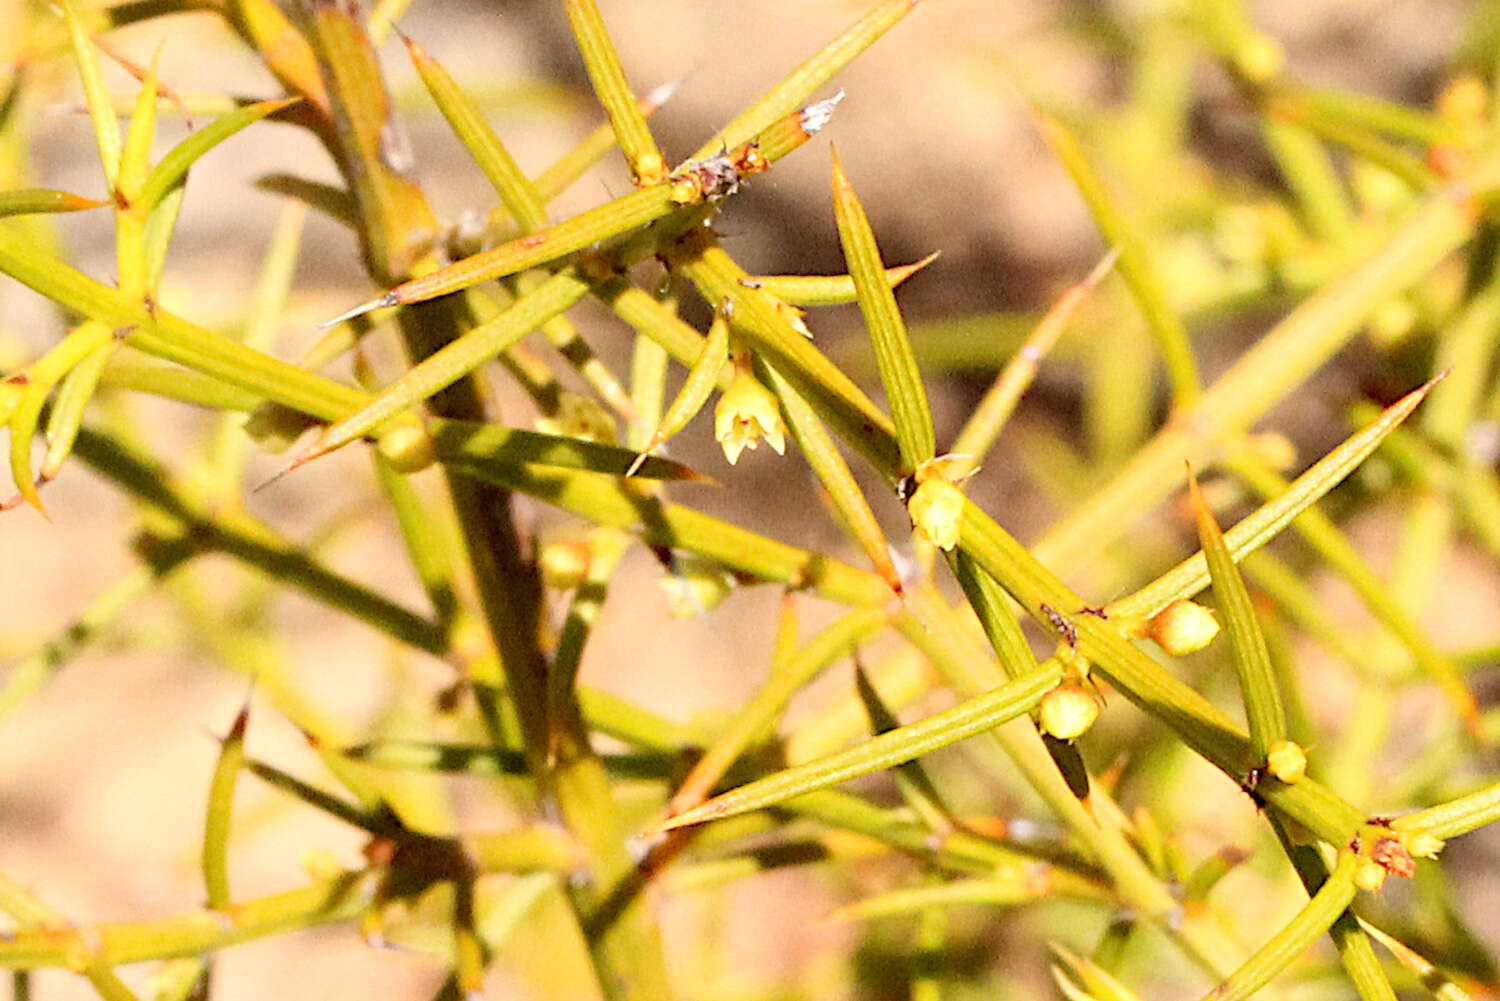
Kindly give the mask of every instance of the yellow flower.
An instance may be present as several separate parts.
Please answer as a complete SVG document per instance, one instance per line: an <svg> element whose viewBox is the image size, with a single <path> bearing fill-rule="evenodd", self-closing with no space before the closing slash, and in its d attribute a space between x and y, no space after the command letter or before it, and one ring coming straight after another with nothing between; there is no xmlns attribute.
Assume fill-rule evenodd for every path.
<svg viewBox="0 0 1500 1001"><path fill-rule="evenodd" d="M1065 682L1047 693L1042 699L1039 708L1039 722L1043 731L1058 739L1071 741L1086 732L1099 716L1100 708L1097 699L1079 684L1071 682Z"/></svg>
<svg viewBox="0 0 1500 1001"><path fill-rule="evenodd" d="M741 453L745 448L756 449L762 436L778 454L784 454L785 430L775 397L746 371L739 371L721 396L715 411L715 435L731 465L736 464Z"/></svg>
<svg viewBox="0 0 1500 1001"><path fill-rule="evenodd" d="M1208 645L1219 631L1220 627L1211 610L1188 599L1178 599L1164 608L1151 619L1146 628L1146 635L1153 640L1169 655L1182 656L1202 649Z"/></svg>
<svg viewBox="0 0 1500 1001"><path fill-rule="evenodd" d="M1284 783L1291 784L1298 782L1306 775L1307 759L1305 751L1296 742L1282 739L1272 742L1267 753L1267 769L1271 775Z"/></svg>
<svg viewBox="0 0 1500 1001"><path fill-rule="evenodd" d="M420 471L432 465L435 459L433 442L426 429L419 421L399 423L380 433L376 443L380 453L388 460L395 471L405 474Z"/></svg>
<svg viewBox="0 0 1500 1001"><path fill-rule="evenodd" d="M1388 873L1386 868L1372 859L1360 859L1356 864L1353 880L1357 887L1370 892L1374 892L1380 889L1384 882Z"/></svg>
<svg viewBox="0 0 1500 1001"><path fill-rule="evenodd" d="M919 484L907 503L909 514L916 529L933 544L944 550L950 550L958 543L964 501L963 494L950 482L935 474Z"/></svg>

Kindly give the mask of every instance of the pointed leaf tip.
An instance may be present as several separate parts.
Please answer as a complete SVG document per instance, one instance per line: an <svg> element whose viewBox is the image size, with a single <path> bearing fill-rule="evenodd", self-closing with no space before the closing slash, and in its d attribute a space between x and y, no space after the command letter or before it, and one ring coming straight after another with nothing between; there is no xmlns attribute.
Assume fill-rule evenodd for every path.
<svg viewBox="0 0 1500 1001"><path fill-rule="evenodd" d="M900 266L890 269L893 279L891 283L893 288L899 285L940 258L942 251L934 251L917 261L910 264Z"/></svg>
<svg viewBox="0 0 1500 1001"><path fill-rule="evenodd" d="M332 319L318 324L317 329L327 329L342 323L378 309L393 307L400 304L399 297L393 292L388 292L361 304Z"/></svg>
<svg viewBox="0 0 1500 1001"><path fill-rule="evenodd" d="M248 694L245 702L237 713L226 736L224 741L242 741L247 731L251 710L251 703Z"/></svg>
<svg viewBox="0 0 1500 1001"><path fill-rule="evenodd" d="M423 46L397 29L393 29L405 47L409 57L414 62L430 62L430 57Z"/></svg>
<svg viewBox="0 0 1500 1001"><path fill-rule="evenodd" d="M326 453L315 448L291 460L288 464L265 480L252 488L251 493L257 493L275 484L297 469Z"/></svg>

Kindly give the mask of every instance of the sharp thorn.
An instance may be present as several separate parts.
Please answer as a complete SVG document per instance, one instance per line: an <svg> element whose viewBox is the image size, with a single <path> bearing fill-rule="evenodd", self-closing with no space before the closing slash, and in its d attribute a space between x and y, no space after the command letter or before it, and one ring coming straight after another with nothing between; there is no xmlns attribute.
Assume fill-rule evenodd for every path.
<svg viewBox="0 0 1500 1001"><path fill-rule="evenodd" d="M387 292L376 298L361 304L330 320L324 322L317 325L317 329L326 329L362 315L377 309L392 307L400 304L394 292Z"/></svg>
<svg viewBox="0 0 1500 1001"><path fill-rule="evenodd" d="M317 449L298 457L264 481L252 488L251 493L257 493L281 480L289 474L312 460L326 453Z"/></svg>

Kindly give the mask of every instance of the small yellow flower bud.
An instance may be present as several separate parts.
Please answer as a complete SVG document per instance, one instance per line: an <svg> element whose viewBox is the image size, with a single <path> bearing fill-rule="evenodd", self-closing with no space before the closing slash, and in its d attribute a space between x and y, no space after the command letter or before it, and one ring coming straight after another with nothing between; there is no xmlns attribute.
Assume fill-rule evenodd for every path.
<svg viewBox="0 0 1500 1001"><path fill-rule="evenodd" d="M1064 683L1046 694L1041 701L1039 709L1039 722L1043 731L1060 740L1073 740L1087 731L1097 719L1100 710L1097 699L1080 685L1072 683Z"/></svg>
<svg viewBox="0 0 1500 1001"><path fill-rule="evenodd" d="M702 200L703 192L701 184L694 175L689 174L673 179L669 197L674 204L681 205L693 204Z"/></svg>
<svg viewBox="0 0 1500 1001"><path fill-rule="evenodd" d="M1145 635L1154 640L1168 655L1179 656L1200 650L1207 646L1219 632L1220 627L1211 610L1187 599L1178 599L1161 610L1149 621Z"/></svg>
<svg viewBox="0 0 1500 1001"><path fill-rule="evenodd" d="M1267 770L1274 777L1284 783L1293 784L1303 778L1306 772L1307 760L1306 753L1296 742L1283 739L1272 743L1267 752Z"/></svg>
<svg viewBox="0 0 1500 1001"><path fill-rule="evenodd" d="M1372 892L1379 890L1385 881L1387 874L1386 868L1379 863L1371 859L1361 859L1357 864L1353 879L1356 886L1361 889Z"/></svg>
<svg viewBox="0 0 1500 1001"><path fill-rule="evenodd" d="M783 454L785 446L785 429L775 397L748 372L739 370L721 396L715 411L715 435L731 465L735 464L745 448L756 449L762 436L778 454Z"/></svg>
<svg viewBox="0 0 1500 1001"><path fill-rule="evenodd" d="M417 472L430 466L435 460L433 443L425 428L420 423L401 423L380 434L377 440L377 448L395 470L403 474Z"/></svg>
<svg viewBox="0 0 1500 1001"><path fill-rule="evenodd" d="M920 484L908 501L908 510L914 526L932 544L944 550L951 550L959 541L964 497L956 487L944 479L933 477Z"/></svg>
<svg viewBox="0 0 1500 1001"><path fill-rule="evenodd" d="M1410 855L1416 858L1429 858L1434 857L1444 848L1445 840L1427 832L1418 832L1408 837L1407 846Z"/></svg>
<svg viewBox="0 0 1500 1001"><path fill-rule="evenodd" d="M667 171L665 163L661 155L654 152L648 152L640 157L635 166L635 181L638 187L644 187L659 183L666 177Z"/></svg>
<svg viewBox="0 0 1500 1001"><path fill-rule="evenodd" d="M559 590L566 590L578 586L587 574L592 554L590 545L582 539L553 540L542 547L538 562L546 585Z"/></svg>

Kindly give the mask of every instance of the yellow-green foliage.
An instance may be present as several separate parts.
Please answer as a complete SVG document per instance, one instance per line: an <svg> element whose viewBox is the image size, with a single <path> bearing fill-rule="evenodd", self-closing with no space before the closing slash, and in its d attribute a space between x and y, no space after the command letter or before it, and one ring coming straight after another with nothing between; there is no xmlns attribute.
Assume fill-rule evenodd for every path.
<svg viewBox="0 0 1500 1001"><path fill-rule="evenodd" d="M1312 996L1493 993L1500 979L1443 845L1500 817L1493 751L1500 720L1475 694L1495 648L1463 649L1422 627L1424 608L1458 601L1447 567L1462 558L1493 586L1500 555L1497 227L1488 216L1500 186L1491 86L1497 45L1490 4L1477 5L1470 46L1433 110L1306 84L1235 2L1136 4L1079 36L1115 62L1123 96L1091 105L1019 73L1009 92L1078 191L1104 247L1044 315L984 315L959 303L923 324L901 315L896 288L932 260L895 267L876 242L878 158L830 155L823 131L839 117L839 73L888 32L928 13L911 0L878 3L675 166L652 129L666 91L639 97L594 0L561 3L604 125L535 176L508 149L477 85L413 39L404 46L423 94L390 91L377 45L408 13L399 1L365 12L351 0L10 4L0 129L0 267L68 328L34 357L1 356L0 407L19 506L43 512L54 478L94 477L125 498L134 563L112 588L58 600L55 638L32 641L0 617L0 728L67 709L46 693L66 670L73 698L115 703L120 675L79 656L104 640L152 653L152 631L129 628L136 609L160 594L171 640L254 681L241 711L188 722L226 733L215 762L177 785L180 810L141 802L149 817L203 816L202 832L160 828L161 840L197 840L202 906L177 913L71 914L64 889L15 875L0 850L0 961L26 998L36 970L71 970L107 999L207 997L236 990L220 949L318 926L356 927L373 948L388 939L420 953L429 997L1025 997L1056 988L1069 998ZM735 628L772 637L766 680L725 713L680 722L658 708L666 674L595 678L585 669L606 621L661 606L642 575L660 578L676 611L721 625L731 591L770 587L784 598ZM286 199L268 252L231 229L215 251L256 283L244 316L211 315L215 292L173 296L171 241L198 162L288 127L321 144L340 181L310 181L310 163L285 162L259 186ZM844 275L751 275L714 226L719 210L787 157L830 158L832 212L784 223L843 248ZM127 58L117 35L188 10L215 21L266 71L259 101L201 91L214 83ZM375 695L331 691L286 657L272 600L285 593L378 636ZM433 107L495 191L471 224L445 229L398 136ZM301 241L309 212L330 218L376 294L334 318L298 362L278 351L277 334L346 291L318 287ZM65 193L31 140L41 116L76 75L103 170L104 198ZM1317 403L1338 428L1307 463L1278 429L1317 370L1353 366L1341 352L1355 342L1389 390L1383 412L1351 393ZM818 889L775 913L817 960L750 965L741 922L784 868ZM397 529L410 577L346 569L329 544L372 496ZM1255 129L1259 175L1190 140L1194 71L1226 85L1201 111ZM113 220L113 263L85 268L64 250L53 213L82 211ZM1076 437L1028 415L1027 389L1055 372L1086 386ZM260 514L249 463L287 448L269 492L316 482L301 522ZM622 154L631 186L571 215L552 204L598 160ZM858 303L863 353L813 338L824 306ZM285 816L331 819L355 834L359 854L330 852L316 825L268 839L258 828ZM242 878L236 862L245 843L307 871L300 886ZM1038 486L1065 512L1024 546L1015 498ZM0 552L0 602L28 592L31 551ZM959 367L990 369L991 389L968 408L947 375ZM664 454L711 425L728 463ZM393 554L364 520L339 549ZM495 384L536 412L529 427L493 407ZM1392 541L1390 562L1354 542L1355 519ZM1369 615L1351 617L1329 598L1329 581L1347 584ZM45 542L59 549L82 515L69 503ZM159 118L192 113L193 129L172 145ZM825 514L844 544L796 532ZM349 473L354 452L369 456L376 491ZM754 61L731 45L691 59ZM894 140L907 122L865 117ZM116 754L105 732L79 754ZM963 186L933 175L963 213ZM788 708L821 675L821 695Z"/></svg>

